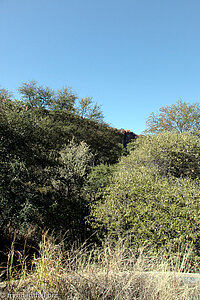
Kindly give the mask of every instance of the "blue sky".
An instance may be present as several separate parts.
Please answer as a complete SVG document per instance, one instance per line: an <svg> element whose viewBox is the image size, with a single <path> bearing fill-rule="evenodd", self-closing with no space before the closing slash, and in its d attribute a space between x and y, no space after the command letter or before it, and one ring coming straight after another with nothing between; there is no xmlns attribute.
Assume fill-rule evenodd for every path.
<svg viewBox="0 0 200 300"><path fill-rule="evenodd" d="M70 86L81 98L90 96L102 106L106 121L115 127L131 130L138 134L145 130L147 117L153 112L157 112L159 107L173 104L181 98L189 103L200 101L200 0L192 0L91 0L0 0L0 86L15 92L22 82L36 80L41 84L55 89L64 86Z"/></svg>

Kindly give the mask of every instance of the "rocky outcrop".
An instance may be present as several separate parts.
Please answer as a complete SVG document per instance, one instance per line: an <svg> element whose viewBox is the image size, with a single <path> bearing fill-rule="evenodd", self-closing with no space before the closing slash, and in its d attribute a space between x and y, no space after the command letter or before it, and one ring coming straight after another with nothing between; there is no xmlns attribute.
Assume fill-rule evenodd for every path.
<svg viewBox="0 0 200 300"><path fill-rule="evenodd" d="M123 145L126 149L127 144L131 141L137 138L139 136L137 135L133 132L129 130L125 130L121 128L122 129L112 128L115 130L119 133L120 141L121 145L122 143Z"/></svg>

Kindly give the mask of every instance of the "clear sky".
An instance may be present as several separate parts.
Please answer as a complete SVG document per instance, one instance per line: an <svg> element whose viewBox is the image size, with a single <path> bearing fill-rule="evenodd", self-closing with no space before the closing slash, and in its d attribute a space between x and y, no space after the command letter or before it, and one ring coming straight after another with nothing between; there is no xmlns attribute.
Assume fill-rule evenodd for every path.
<svg viewBox="0 0 200 300"><path fill-rule="evenodd" d="M81 98L90 96L101 105L105 116L105 121L118 128L130 129L139 135L146 127L146 120L151 112L156 112L160 106L171 105L181 98L186 101L192 103L200 100L200 0L194 0L35 0L0 0L0 85L14 93L23 81L36 80L42 85L57 89L63 86L70 86Z"/></svg>

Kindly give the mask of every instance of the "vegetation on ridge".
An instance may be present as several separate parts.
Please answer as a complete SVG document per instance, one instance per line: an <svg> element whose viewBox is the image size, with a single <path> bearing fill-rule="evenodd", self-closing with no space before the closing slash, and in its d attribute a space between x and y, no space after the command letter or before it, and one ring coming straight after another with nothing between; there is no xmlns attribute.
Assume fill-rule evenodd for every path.
<svg viewBox="0 0 200 300"><path fill-rule="evenodd" d="M174 264L177 257L184 260L185 249L190 249L190 270L197 270L200 257L200 209L200 154L199 125L199 107L181 102L162 110L165 113L152 120L157 127L154 134L139 137L128 145L126 150L120 143L120 132L104 123L102 111L97 103L93 103L91 98L80 99L68 87L55 91L47 87L40 86L35 82L23 83L19 90L22 98L16 101L7 90L0 90L0 227L1 261L5 263L6 258L2 255L11 247L14 236L15 240L16 254L23 247L29 258L36 266L31 276L35 278L39 276L37 267L41 268L41 255L33 258L44 231L48 230L58 242L65 234L64 251L70 251L70 246L75 249L84 243L89 249L96 245L98 252L109 236L111 246L101 251L113 251L119 240L130 238L126 250L136 254L140 247L144 247L144 254L168 253ZM108 290L103 290L101 299L105 299L109 295L120 295L121 286L116 278L117 292L111 283L116 274L104 280L103 285L108 284ZM83 282L76 288L93 295L100 292L97 285L102 283L102 274L106 269L100 268L100 273L95 280L99 283L91 290L86 283L90 279ZM87 276L87 271L92 272L97 258L92 251L86 253L91 264L80 270ZM56 261L60 270L56 270L59 277L63 267L58 256ZM111 261L105 255L101 261L108 268ZM174 128L182 121L181 130ZM74 287L80 277L73 278ZM20 259L13 256L15 264ZM123 259L122 266L128 267ZM54 266L55 259L49 265ZM42 249L46 252L44 243ZM47 272L49 279L52 275ZM128 287L126 293L131 292Z"/></svg>
<svg viewBox="0 0 200 300"><path fill-rule="evenodd" d="M86 101L86 107L81 99L82 109L87 118L83 118L79 115L74 102L76 98L70 90L65 89L54 93L48 88L39 87L36 83L31 82L21 86L22 101L13 100L7 91L1 89L0 98L0 187L1 191L0 196L0 237L2 245L12 240L13 233L17 230L19 240L26 236L27 231L32 229L31 240L38 242L41 233L44 228L51 230L58 234L66 232L72 242L77 239L83 240L88 236L84 218L89 214L89 204L90 199L86 194L85 185L87 181L87 177L92 167L101 163L111 164L117 162L122 150L122 146L119 142L119 134L101 120L99 122L100 112L97 105L92 108L92 101ZM50 107L50 103L56 104L57 106ZM94 118L95 110L97 119Z"/></svg>

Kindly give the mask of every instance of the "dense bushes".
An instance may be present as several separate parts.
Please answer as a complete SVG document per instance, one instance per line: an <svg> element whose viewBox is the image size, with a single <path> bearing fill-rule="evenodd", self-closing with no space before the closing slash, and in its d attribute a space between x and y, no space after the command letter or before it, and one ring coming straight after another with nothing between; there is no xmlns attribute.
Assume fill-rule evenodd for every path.
<svg viewBox="0 0 200 300"><path fill-rule="evenodd" d="M156 173L165 176L185 177L189 177L193 179L200 178L200 143L199 139L191 134L186 132L181 134L177 133L173 133L167 132L152 136L144 136L140 138L135 142L128 145L129 149L134 148L135 150L127 160L127 164L134 160L135 167L139 166L146 166L149 168L156 167Z"/></svg>
<svg viewBox="0 0 200 300"><path fill-rule="evenodd" d="M187 133L179 134L162 133L156 136L139 138L129 156L122 158L110 180L109 186L105 189L103 199L92 206L92 214L91 221L94 227L100 229L116 238L125 234L131 234L133 245L145 245L152 249L167 249L177 253L181 248L189 245L193 247L196 256L200 256L200 247L199 243L200 233L200 215L199 210L200 190L199 169L200 161L199 157L200 143L199 139Z"/></svg>
<svg viewBox="0 0 200 300"><path fill-rule="evenodd" d="M115 163L121 154L122 147L119 143L119 135L105 124L96 120L82 118L72 110L55 108L51 110L39 104L49 99L49 90L36 89L36 96L33 84L32 98L38 103L34 106L20 101L14 101L6 91L0 91L0 193L0 240L12 240L13 232L17 231L17 238L19 239L26 235L28 231L32 231L32 238L38 241L43 228L55 232L55 235L68 232L68 236L71 241L78 239L83 241L86 237L85 217L89 214L89 203L91 199L85 188L87 177L92 167L100 163ZM65 101L65 108L72 99L72 94L60 93L58 100ZM53 102L53 93L50 98Z"/></svg>
<svg viewBox="0 0 200 300"><path fill-rule="evenodd" d="M122 151L122 145L119 144L120 134L102 121L101 114L97 105L93 107L90 99L82 99L81 105L78 110L74 105L76 98L71 91L65 89L55 92L32 83L24 85L23 96L23 101L14 101L6 91L0 92L0 239L4 245L6 240L12 241L13 233L17 233L17 239L24 239L30 231L33 240L39 241L43 230L47 229L57 237L67 233L67 240L73 243L76 240L85 241L89 235L98 229L98 236L104 237L109 234L113 239L130 234L132 246L137 247L142 245L154 251L162 249L176 253L183 247L192 247L195 258L200 257L200 227L199 203L200 197L200 140L194 135L190 133L162 133L152 136L144 136L129 144L127 151ZM118 162L123 153L127 155ZM98 241L95 235L94 240Z"/></svg>

